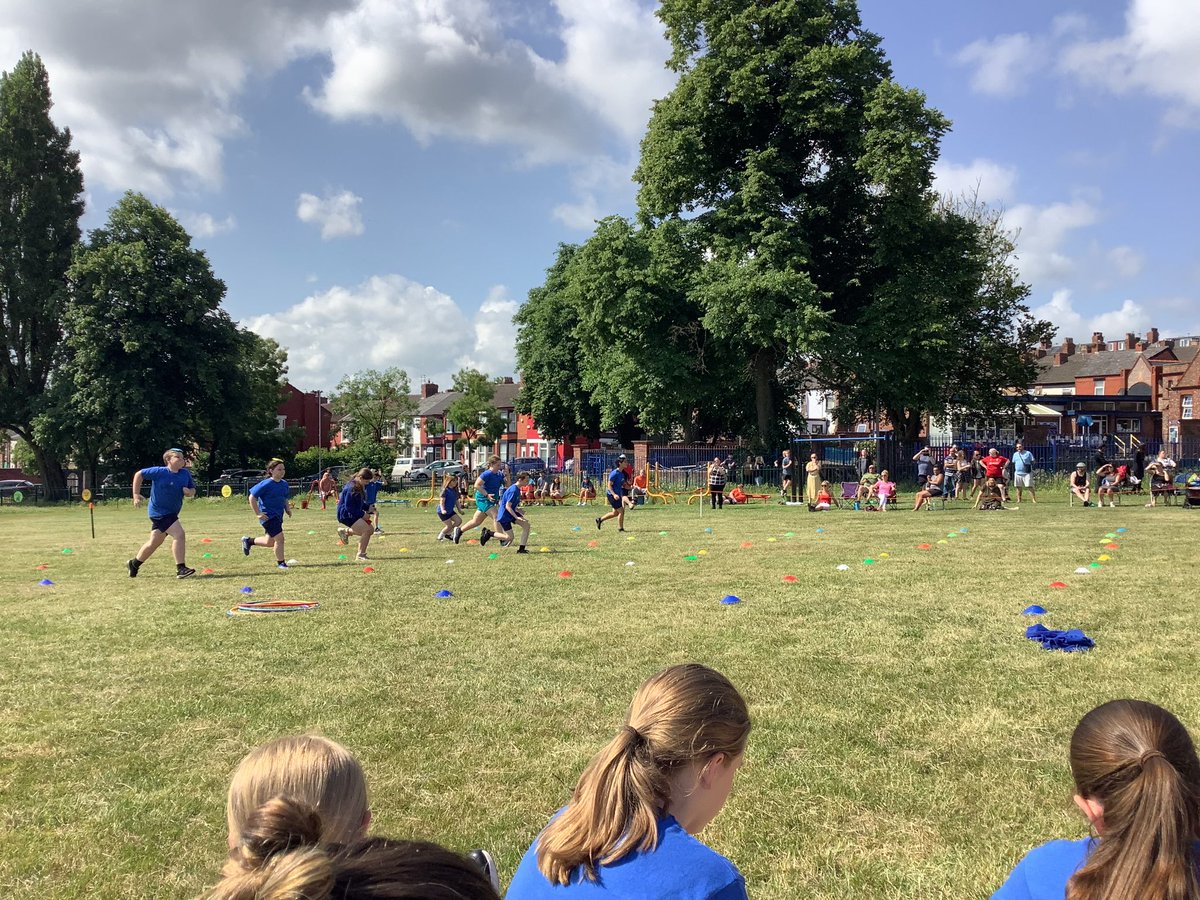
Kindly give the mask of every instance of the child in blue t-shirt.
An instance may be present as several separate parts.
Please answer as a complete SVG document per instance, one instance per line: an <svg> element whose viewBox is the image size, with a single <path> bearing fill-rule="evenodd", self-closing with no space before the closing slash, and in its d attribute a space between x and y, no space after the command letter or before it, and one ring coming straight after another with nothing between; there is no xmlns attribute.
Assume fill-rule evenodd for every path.
<svg viewBox="0 0 1200 900"><path fill-rule="evenodd" d="M735 687L722 674L697 663L675 665L650 678L639 688L619 730L583 771L568 804L558 812L522 858L508 889L507 900L721 900L747 900L745 882L735 865L695 837L717 816L726 801L743 758L751 726L747 706Z"/></svg>
<svg viewBox="0 0 1200 900"><path fill-rule="evenodd" d="M374 528L374 534L383 534L377 502L377 497L382 485L382 474L378 471L374 471L372 480L365 485L365 491L368 504L368 519L373 518Z"/></svg>
<svg viewBox="0 0 1200 900"><path fill-rule="evenodd" d="M604 521L616 518L619 531L624 531L624 517L626 506L626 497L628 490L629 473L627 469L627 457L622 453L618 458L616 467L609 473L606 494L606 499L611 508L608 513L595 519L597 530L601 528Z"/></svg>
<svg viewBox="0 0 1200 900"><path fill-rule="evenodd" d="M487 468L480 474L475 483L475 498L476 511L468 522L462 526L456 526L451 533L452 540L457 544L463 534L482 524L489 514L496 515L492 512L498 505L500 496L504 487L504 474L502 470L502 460L497 456L493 456L489 459Z"/></svg>
<svg viewBox="0 0 1200 900"><path fill-rule="evenodd" d="M522 532L521 539L516 553L527 553L527 543L531 527L529 521L520 509L523 489L529 484L529 473L519 473L515 483L504 491L499 502L499 510L495 518L496 528L494 532L484 527L481 535L480 544L484 545L494 536L500 540L502 548L509 546L513 540L512 527L519 524Z"/></svg>
<svg viewBox="0 0 1200 900"><path fill-rule="evenodd" d="M366 552L373 532L368 516L367 485L375 478L372 470L364 467L357 472L343 488L339 496L336 515L339 523L338 534L340 544L347 544L351 533L358 538L358 550L355 561L368 561Z"/></svg>
<svg viewBox="0 0 1200 900"><path fill-rule="evenodd" d="M285 463L275 457L267 464L266 477L249 491L249 504L265 533L255 538L244 536L240 539L244 555L249 556L252 546L274 547L278 569L285 570L289 568L286 562L283 528L283 515L292 516L292 505L289 500L289 485L284 481Z"/></svg>
<svg viewBox="0 0 1200 900"><path fill-rule="evenodd" d="M131 578L137 577L141 566L169 536L172 540L172 549L177 571L177 578L183 579L195 575L195 569L189 568L185 563L186 536L179 519L184 497L195 496L195 485L184 452L179 448L171 448L163 454L164 465L141 469L134 474L132 482L132 499L135 509L142 502L141 489L144 481L151 481L151 493L148 510L152 530L148 540L126 564Z"/></svg>
<svg viewBox="0 0 1200 900"><path fill-rule="evenodd" d="M443 488L436 509L439 520L443 523L443 527L436 537L438 541L449 539L454 528L460 525L462 520L458 513L459 494L458 489L458 479L456 475L451 474L444 477Z"/></svg>
<svg viewBox="0 0 1200 900"><path fill-rule="evenodd" d="M1144 898L1200 896L1200 846L1195 824L1200 820L1200 762L1188 731L1170 712L1147 701L1114 700L1097 707L1082 718L1071 737L1069 759L1076 790L1074 801L1098 837L1052 841L1033 849L1019 862L991 900L1064 900L1070 887L1081 897ZM1168 885L1188 886L1185 892L1169 892Z"/></svg>

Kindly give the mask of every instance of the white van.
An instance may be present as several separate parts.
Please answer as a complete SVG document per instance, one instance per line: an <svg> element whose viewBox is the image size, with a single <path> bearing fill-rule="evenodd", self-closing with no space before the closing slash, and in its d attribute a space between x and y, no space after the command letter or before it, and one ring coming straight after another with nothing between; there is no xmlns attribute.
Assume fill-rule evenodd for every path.
<svg viewBox="0 0 1200 900"><path fill-rule="evenodd" d="M422 457L397 457L394 461L390 479L392 483L399 483L402 479L406 479L414 469L423 469L426 464L426 460Z"/></svg>

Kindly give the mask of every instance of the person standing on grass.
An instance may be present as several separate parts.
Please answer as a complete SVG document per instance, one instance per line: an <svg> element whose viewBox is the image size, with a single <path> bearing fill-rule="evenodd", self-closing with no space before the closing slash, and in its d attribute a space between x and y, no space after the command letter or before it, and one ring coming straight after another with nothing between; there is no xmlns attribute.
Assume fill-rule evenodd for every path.
<svg viewBox="0 0 1200 900"><path fill-rule="evenodd" d="M367 500L366 486L374 479L374 474L371 469L364 467L344 486L339 497L337 511L339 543L346 545L351 534L358 536L358 548L355 561L368 561L367 550L373 531L368 515L369 504Z"/></svg>
<svg viewBox="0 0 1200 900"><path fill-rule="evenodd" d="M487 467L481 472L474 485L475 493L476 512L465 526L456 526L451 533L452 540L457 544L464 533L480 526L496 507L504 487L505 476L502 470L502 460L494 455L489 458Z"/></svg>
<svg viewBox="0 0 1200 900"><path fill-rule="evenodd" d="M443 487L436 510L439 520L444 524L437 536L438 541L449 539L453 529L461 524L461 518L458 513L459 494L458 489L458 479L456 475L451 474L444 476Z"/></svg>
<svg viewBox="0 0 1200 900"><path fill-rule="evenodd" d="M325 469L321 476L317 486L322 510L326 510L326 503L328 499L336 497L338 492L336 481L333 477L330 469Z"/></svg>
<svg viewBox="0 0 1200 900"><path fill-rule="evenodd" d="M187 566L185 560L186 536L179 519L184 497L195 496L195 486L186 456L181 448L171 448L163 454L163 465L141 469L134 474L132 481L132 499L135 509L142 502L141 489L144 481L151 481L151 494L147 512L152 526L148 540L126 564L131 578L137 577L141 567L165 540L169 536L172 540L172 551L176 567L177 578L182 579L195 575L195 570Z"/></svg>
<svg viewBox="0 0 1200 900"><path fill-rule="evenodd" d="M284 481L285 465L281 459L273 458L268 464L265 478L251 489L248 496L249 504L266 534L253 538L244 535L240 540L243 554L249 557L252 546L274 547L277 568L286 570L285 540L283 532L283 515L292 516L292 505L289 500L289 485Z"/></svg>
<svg viewBox="0 0 1200 900"><path fill-rule="evenodd" d="M373 534L383 534L377 502L378 494L383 485L381 472L373 471L373 477L365 486L365 492L368 505L368 520L373 522Z"/></svg>
<svg viewBox="0 0 1200 900"><path fill-rule="evenodd" d="M496 528L494 532L484 527L481 534L480 544L485 545L494 536L498 538L502 547L508 547L513 539L513 525L519 525L522 531L520 543L516 552L523 554L527 553L527 543L531 528L529 521L520 510L523 489L529 481L529 474L524 472L518 475L516 482L504 491L499 502L499 509L495 518Z"/></svg>
<svg viewBox="0 0 1200 900"><path fill-rule="evenodd" d="M1032 502L1036 504L1036 493L1034 487L1034 472L1035 460L1033 455L1029 450L1025 449L1023 443L1017 442L1012 460L1013 468L1013 480L1017 493L1016 502L1018 506L1023 497L1023 491L1028 489Z"/></svg>
<svg viewBox="0 0 1200 900"><path fill-rule="evenodd" d="M926 446L921 449L913 456L913 461L917 462L917 467L916 471L918 488L923 489L933 470L933 459L931 447Z"/></svg>
<svg viewBox="0 0 1200 900"><path fill-rule="evenodd" d="M999 488L1003 500L1007 500L1006 483L1004 471L1009 462L1008 458L1002 456L996 448L992 447L982 459L982 464L985 478L992 479Z"/></svg>
<svg viewBox="0 0 1200 900"><path fill-rule="evenodd" d="M1088 822L1094 835L1076 840L1054 840L1033 849L1018 863L1004 883L992 896L992 900L1043 900L1049 898L1088 900L1198 900L1200 890L1200 764L1192 738L1180 721L1167 710L1146 701L1124 699L1109 701L1084 715L1070 739L1069 761L1075 788L1074 802Z"/></svg>
<svg viewBox="0 0 1200 900"><path fill-rule="evenodd" d="M625 499L628 489L627 477L624 466L627 458L622 453L618 458L616 465L609 475L606 490L606 498L611 510L603 516L595 519L597 530L601 528L604 521L616 518L619 531L624 532Z"/></svg>
<svg viewBox="0 0 1200 900"><path fill-rule="evenodd" d="M723 508L724 502L724 493L727 477L727 470L720 458L715 457L710 467L708 482L710 497L711 509Z"/></svg>
<svg viewBox="0 0 1200 900"><path fill-rule="evenodd" d="M723 674L695 663L672 666L647 680L637 691L619 730L584 769L567 804L556 814L522 857L505 897L514 900L747 900L745 881L735 865L695 837L721 812L743 761L751 726L746 702Z"/></svg>
<svg viewBox="0 0 1200 900"><path fill-rule="evenodd" d="M812 502L819 490L821 480L821 469L822 465L816 453L811 453L809 462L805 466L806 477L805 494L805 498L808 502Z"/></svg>
<svg viewBox="0 0 1200 900"><path fill-rule="evenodd" d="M790 449L783 449L781 459L779 464L781 475L781 496L790 500L794 466Z"/></svg>

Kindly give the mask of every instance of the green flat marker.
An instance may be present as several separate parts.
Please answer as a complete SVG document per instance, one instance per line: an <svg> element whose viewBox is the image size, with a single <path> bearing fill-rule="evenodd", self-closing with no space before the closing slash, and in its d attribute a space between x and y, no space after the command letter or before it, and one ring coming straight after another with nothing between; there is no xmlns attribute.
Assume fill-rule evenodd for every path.
<svg viewBox="0 0 1200 900"><path fill-rule="evenodd" d="M67 555L73 554L73 550L70 548L65 548L62 550L62 554Z"/></svg>
<svg viewBox="0 0 1200 900"><path fill-rule="evenodd" d="M1091 568L1096 569L1101 568L1101 564L1098 562L1093 562L1089 564L1089 568Z"/></svg>
<svg viewBox="0 0 1200 900"><path fill-rule="evenodd" d="M948 538L955 538L959 535L958 534L957 532L951 532L953 533L949 533L945 536Z"/></svg>
<svg viewBox="0 0 1200 900"><path fill-rule="evenodd" d="M313 535L316 534L316 531L314 530L310 530L306 533L309 535Z"/></svg>
<svg viewBox="0 0 1200 900"><path fill-rule="evenodd" d="M794 537L795 533L790 531L785 533L786 538L787 537Z"/></svg>
<svg viewBox="0 0 1200 900"><path fill-rule="evenodd" d="M687 555L683 558L688 561L694 561L698 560L698 556L694 555Z"/></svg>
<svg viewBox="0 0 1200 900"><path fill-rule="evenodd" d="M211 552L207 552L203 554L202 553L202 558L207 559L212 558L212 554Z"/></svg>
<svg viewBox="0 0 1200 900"><path fill-rule="evenodd" d="M339 554L338 558L339 560L343 560L347 559L347 558L346 554Z"/></svg>
<svg viewBox="0 0 1200 900"><path fill-rule="evenodd" d="M1111 532L1105 535L1106 538L1110 539L1114 539L1116 538L1116 534Z"/></svg>
<svg viewBox="0 0 1200 900"><path fill-rule="evenodd" d="M667 536L669 532L665 531L660 531L659 534L661 536Z"/></svg>
<svg viewBox="0 0 1200 900"><path fill-rule="evenodd" d="M491 553L486 557L489 559L494 559L498 558L498 554L496 553Z"/></svg>
<svg viewBox="0 0 1200 900"><path fill-rule="evenodd" d="M862 562L866 565L871 565L875 563L875 559L871 558L867 558Z"/></svg>

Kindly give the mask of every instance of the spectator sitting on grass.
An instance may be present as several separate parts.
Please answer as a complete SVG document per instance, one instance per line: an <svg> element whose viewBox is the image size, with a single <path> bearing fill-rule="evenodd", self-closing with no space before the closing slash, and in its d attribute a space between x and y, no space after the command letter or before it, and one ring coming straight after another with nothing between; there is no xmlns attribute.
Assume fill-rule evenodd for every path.
<svg viewBox="0 0 1200 900"><path fill-rule="evenodd" d="M1004 505L1004 498L1003 489L996 478L988 477L985 482L976 501L975 508L990 511L1008 509Z"/></svg>
<svg viewBox="0 0 1200 900"><path fill-rule="evenodd" d="M829 481L822 481L815 496L815 502L810 504L809 508L813 511L822 511L831 509L834 499L831 492Z"/></svg>
<svg viewBox="0 0 1200 900"><path fill-rule="evenodd" d="M1028 852L991 900L1036 900L1040 898L1069 898L1073 900L1102 900L1124 898L1191 900L1200 896L1200 855L1196 845L1200 824L1200 761L1189 733L1175 716L1159 706L1140 700L1112 700L1084 715L1070 738L1069 761L1075 787L1074 801L1096 835L1076 840L1054 840Z"/></svg>

